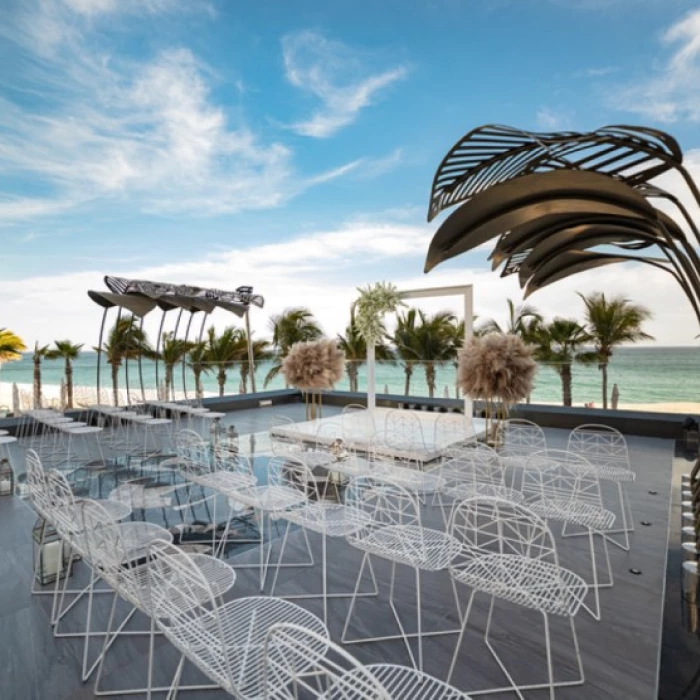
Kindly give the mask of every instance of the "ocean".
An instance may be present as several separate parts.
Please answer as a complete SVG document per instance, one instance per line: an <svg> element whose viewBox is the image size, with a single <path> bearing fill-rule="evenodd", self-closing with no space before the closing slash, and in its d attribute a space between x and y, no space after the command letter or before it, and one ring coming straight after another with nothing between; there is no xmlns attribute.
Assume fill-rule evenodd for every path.
<svg viewBox="0 0 700 700"><path fill-rule="evenodd" d="M609 367L609 385L610 391L615 382L618 386L621 404L700 402L700 348L686 347L629 347L616 350ZM601 377L597 365L574 364L573 369L573 399L575 404L591 402L597 406L601 406ZM532 397L532 402L561 403L561 383L558 375L551 367L540 364ZM13 383L31 384L33 380L33 367L30 354L25 354L20 361L3 364L0 370L0 382L5 385ZM376 375L377 392L383 393L386 387L390 393L404 394L404 374L402 366L378 363ZM96 382L97 354L85 351L74 364L74 385L95 387ZM436 396L455 396L455 368L453 364L438 367ZM42 382L46 385L59 385L63 377L63 362L59 360L42 362ZM426 396L428 392L423 368L417 365L413 374L410 394L416 396ZM154 362L144 360L142 368L145 388L152 389L156 387ZM240 385L239 368L235 367L228 371L226 394L238 393ZM132 360L129 364L129 385L133 390L139 391L138 363ZM215 373L203 376L204 391L210 393L218 392ZM256 375L257 387L261 389L271 363L267 362L257 367ZM111 388L110 365L102 365L102 388ZM176 391L182 392L182 369L179 365L175 371ZM267 386L270 390L284 388L283 376L278 376ZM194 382L189 368L186 373L188 395L194 396ZM360 367L359 390L366 390L366 367ZM340 390L347 390L349 386L347 377L335 387ZM126 387L125 368L121 369L120 388ZM158 379L163 380L164 369L161 362Z"/></svg>

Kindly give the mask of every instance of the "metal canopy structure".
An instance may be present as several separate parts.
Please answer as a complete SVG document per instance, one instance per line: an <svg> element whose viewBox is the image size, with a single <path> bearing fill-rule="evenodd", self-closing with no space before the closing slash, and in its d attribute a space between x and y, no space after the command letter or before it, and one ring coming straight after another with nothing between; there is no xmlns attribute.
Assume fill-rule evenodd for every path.
<svg viewBox="0 0 700 700"><path fill-rule="evenodd" d="M162 311L158 334L155 358L156 385L158 382L158 367L163 327L166 314L175 309L179 310L173 337L177 337L183 313L189 313L184 340L188 340L192 319L200 311L204 313L198 337L201 343L207 317L214 309L219 308L245 318L248 344L248 358L252 388L255 393L254 361L249 319L249 310L252 305L261 309L264 305L264 297L254 294L251 286L242 286L233 291L225 291L220 289L105 276L104 281L109 291L88 291L88 296L104 309L100 329L98 348L102 348L104 332L108 311L112 308L118 308L117 324L123 308L139 320L142 329L144 317L156 308ZM138 358L140 387L142 398L145 402L145 394L140 354ZM101 353L99 353L97 368L97 391L99 404L100 388ZM183 391L187 399L185 362L183 358L182 368ZM128 402L131 403L128 388L128 352L125 361Z"/></svg>
<svg viewBox="0 0 700 700"><path fill-rule="evenodd" d="M684 154L672 136L654 129L632 126L607 126L592 132L535 133L497 125L486 125L469 132L453 146L438 167L431 191L428 221L444 210L459 204L438 229L430 244L425 265L425 273L444 261L496 240L489 256L494 269L502 267L502 277L516 273L525 297L548 285L572 275L609 264L631 262L647 264L671 274L687 296L700 323L700 258L695 246L700 245L700 232L687 210L675 196L653 184L650 180L670 170L679 172L699 207L700 193L682 163ZM679 223L658 208L659 199L673 205L695 240L689 240Z"/></svg>

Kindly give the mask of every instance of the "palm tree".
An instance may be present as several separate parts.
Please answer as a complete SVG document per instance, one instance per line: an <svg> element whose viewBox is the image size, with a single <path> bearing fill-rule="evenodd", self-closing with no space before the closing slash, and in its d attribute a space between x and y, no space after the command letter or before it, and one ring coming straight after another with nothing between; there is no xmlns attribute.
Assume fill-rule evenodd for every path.
<svg viewBox="0 0 700 700"><path fill-rule="evenodd" d="M277 354L275 361L264 380L264 387L281 371L282 361L287 354L292 345L298 342L306 342L319 339L322 335L321 329L310 310L304 307L287 308L283 313L271 317L270 326L273 334L272 342Z"/></svg>
<svg viewBox="0 0 700 700"><path fill-rule="evenodd" d="M573 319L556 318L548 324L540 327L537 335L535 357L539 361L551 364L553 369L559 374L562 384L562 390L563 406L572 406L572 363L577 362L594 362L598 357L596 352L579 352L586 343L590 343L591 339L585 328Z"/></svg>
<svg viewBox="0 0 700 700"><path fill-rule="evenodd" d="M405 376L404 395L410 395L410 387L413 371L416 361L417 351L415 346L416 340L416 325L417 309L411 307L408 311L399 314L397 318L397 324L394 333L391 339L395 346L395 350L397 357L401 360Z"/></svg>
<svg viewBox="0 0 700 700"><path fill-rule="evenodd" d="M240 357L241 340L242 330L231 327L227 327L220 336L216 336L216 329L212 326L208 330L207 349L206 356L209 363L216 365L217 373L217 381L219 388L219 396L223 396L227 377L227 372Z"/></svg>
<svg viewBox="0 0 700 700"><path fill-rule="evenodd" d="M408 325L395 335L397 350L405 360L414 360L423 363L429 395L434 398L436 378L436 363L449 361L455 358L457 351L455 340L456 317L450 311L443 311L430 316L419 310L417 311L419 323L415 323L415 314ZM411 380L407 372L407 382ZM406 316L415 310L411 309Z"/></svg>
<svg viewBox="0 0 700 700"><path fill-rule="evenodd" d="M65 367L66 395L66 408L73 408L73 373L72 362L77 359L84 344L73 344L68 340L54 341L55 348L48 350L45 356L48 359L64 359Z"/></svg>
<svg viewBox="0 0 700 700"><path fill-rule="evenodd" d="M10 362L19 360L23 357L21 353L27 349L26 346L21 338L6 328L0 328L0 368L3 362Z"/></svg>
<svg viewBox="0 0 700 700"><path fill-rule="evenodd" d="M535 308L527 304L516 306L511 299L507 299L508 311L508 323L504 329L495 319L490 319L484 322L478 329L476 333L480 336L490 332L505 333L510 333L520 336L525 342L529 342L532 338L535 330L542 321L542 317Z"/></svg>
<svg viewBox="0 0 700 700"><path fill-rule="evenodd" d="M608 397L607 386L608 382L607 369L615 347L625 343L634 343L644 340L652 340L652 336L644 332L641 327L644 321L652 319L652 313L644 306L635 304L623 296L616 296L607 300L603 292L595 292L588 295L579 294L585 306L587 332L590 336L597 354L602 378L602 388L603 408L606 409Z"/></svg>
<svg viewBox="0 0 700 700"><path fill-rule="evenodd" d="M338 334L337 339L338 348L346 355L346 370L349 382L349 391L358 392L358 377L359 369L367 360L367 345L365 339L360 333L356 324L355 315L355 308L353 304L350 311L350 321L344 335ZM382 361L393 361L392 353L385 343L375 344L375 359Z"/></svg>
<svg viewBox="0 0 700 700"><path fill-rule="evenodd" d="M135 359L140 356L153 357L154 353L146 334L136 321L135 316L127 316L118 320L109 332L107 340L101 348L95 348L99 352L104 352L107 362L111 367L111 374L114 405L119 404L118 380L119 370L124 360Z"/></svg>
<svg viewBox="0 0 700 700"><path fill-rule="evenodd" d="M237 358L239 363L242 393L247 393L247 385L251 370L248 352L248 337L245 330L241 330L238 339L239 348L237 354ZM271 359L274 355L271 349L271 343L266 340L252 340L251 345L253 364L254 368L260 362Z"/></svg>
<svg viewBox="0 0 700 700"><path fill-rule="evenodd" d="M192 344L188 352L188 365L192 370L195 381L195 394L197 399L203 398L203 389L201 381L201 377L202 373L208 373L211 369L207 359L208 343L201 341Z"/></svg>
<svg viewBox="0 0 700 700"><path fill-rule="evenodd" d="M47 358L49 351L49 345L39 346L37 341L35 343L35 347L32 358L33 362L33 400L34 408L41 408L42 404L42 391L41 368L41 364L43 359Z"/></svg>
<svg viewBox="0 0 700 700"><path fill-rule="evenodd" d="M168 393L172 395L173 400L175 400L174 373L175 366L183 360L192 347L192 343L183 339L175 338L173 332L165 332L162 336L160 359L163 361L165 368L165 400L168 400Z"/></svg>

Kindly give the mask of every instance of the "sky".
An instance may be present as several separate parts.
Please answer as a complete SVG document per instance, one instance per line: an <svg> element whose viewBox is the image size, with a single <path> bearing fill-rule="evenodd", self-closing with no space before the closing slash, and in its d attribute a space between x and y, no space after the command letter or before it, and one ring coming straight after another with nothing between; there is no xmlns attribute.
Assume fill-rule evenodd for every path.
<svg viewBox="0 0 700 700"><path fill-rule="evenodd" d="M444 154L464 133L484 123L500 123L533 130L589 130L608 124L642 124L667 130L680 140L690 172L700 177L700 3L683 0L354 0L243 3L232 0L1 0L0 17L0 327L9 327L32 345L65 337L94 346L102 313L87 297L87 289L101 289L104 274L231 289L248 284L265 297L265 308L250 315L256 336L269 335L268 316L298 304L310 307L329 336L344 330L358 286L387 279L403 289L473 283L478 316L504 319L507 298L522 298L516 279L492 273L482 249L422 273L428 242L444 217L425 223L432 176ZM645 266L625 265L594 270L535 293L528 301L545 314L582 318L582 303L576 292L621 293L653 310L648 329L662 345L693 345L698 328L687 301L670 276ZM689 201L680 184L667 175L661 183ZM211 320L221 329L234 318L217 311ZM430 311L450 304L443 300L423 304Z"/></svg>

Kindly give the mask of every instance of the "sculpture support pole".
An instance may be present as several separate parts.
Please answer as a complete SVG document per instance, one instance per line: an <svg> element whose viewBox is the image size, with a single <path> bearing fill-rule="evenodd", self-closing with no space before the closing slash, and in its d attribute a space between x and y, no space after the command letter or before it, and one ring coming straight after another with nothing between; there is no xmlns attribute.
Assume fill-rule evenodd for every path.
<svg viewBox="0 0 700 700"><path fill-rule="evenodd" d="M101 381L101 360L103 349L103 337L107 314L109 308L104 308L103 315L99 333L98 348L97 367L96 388L97 392L96 403L99 407L101 404L101 396L100 391Z"/></svg>
<svg viewBox="0 0 700 700"><path fill-rule="evenodd" d="M184 399L187 403L188 397L186 383L187 352L184 352L182 358L182 379L183 385ZM190 315L186 329L185 338L184 337L185 348L187 345L190 329L192 321L197 310L191 310Z"/></svg>
<svg viewBox="0 0 700 700"><path fill-rule="evenodd" d="M469 342L473 336L473 287L470 286L464 289L464 324L465 332L464 343ZM466 419L471 421L473 414L473 402L470 396L464 395L463 399L464 403L464 414Z"/></svg>
<svg viewBox="0 0 700 700"><path fill-rule="evenodd" d="M141 393L142 401L145 405L146 401L143 374L142 360L143 352L143 347L139 348L138 364L138 368L140 388ZM143 333L144 317L141 317L139 330L140 337L143 338Z"/></svg>
<svg viewBox="0 0 700 700"><path fill-rule="evenodd" d="M252 340L250 328L249 313L250 307L248 306L245 312L245 318L247 342L247 347L249 370L249 374L251 382L251 389L252 393L256 393L255 372L255 367Z"/></svg>
<svg viewBox="0 0 700 700"><path fill-rule="evenodd" d="M375 373L375 344L374 341L367 343L367 406L368 410L373 411L376 407Z"/></svg>

